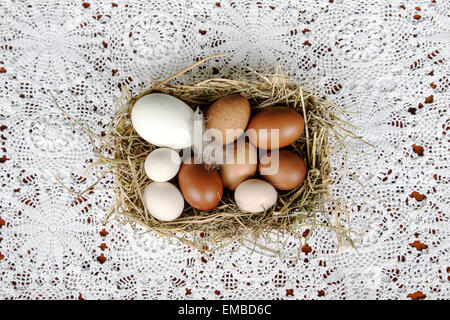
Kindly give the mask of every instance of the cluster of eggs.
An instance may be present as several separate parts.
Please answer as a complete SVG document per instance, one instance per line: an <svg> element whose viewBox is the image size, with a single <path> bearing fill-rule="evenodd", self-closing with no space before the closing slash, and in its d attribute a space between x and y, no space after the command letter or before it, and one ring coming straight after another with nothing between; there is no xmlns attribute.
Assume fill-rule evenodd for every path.
<svg viewBox="0 0 450 320"><path fill-rule="evenodd" d="M181 158L177 150L192 147L194 140L194 111L184 102L172 96L160 93L152 93L137 100L131 112L131 118L134 129L143 139L160 148L153 150L147 157L144 165L146 174L153 181L145 188L143 196L146 208L154 217L162 221L172 221L179 217L184 209L185 201L194 208L200 210L210 210L220 204L224 188L234 191L234 200L241 210L253 213L262 212L272 207L276 202L278 197L277 190L290 190L299 186L305 179L307 170L303 159L293 152L285 148L293 143L302 135L304 127L304 119L299 113L289 107L275 106L264 108L251 117L250 103L244 96L237 94L225 96L214 102L207 110L205 116L205 129L216 129L224 137L222 141L226 157L235 161L223 163L218 170L207 168L203 163L197 163L193 157ZM178 187L169 181L177 177ZM271 130L277 130L276 138L271 134ZM238 143L243 143L243 148L236 147ZM262 151L258 162L258 151ZM248 137L248 142L242 138Z"/></svg>

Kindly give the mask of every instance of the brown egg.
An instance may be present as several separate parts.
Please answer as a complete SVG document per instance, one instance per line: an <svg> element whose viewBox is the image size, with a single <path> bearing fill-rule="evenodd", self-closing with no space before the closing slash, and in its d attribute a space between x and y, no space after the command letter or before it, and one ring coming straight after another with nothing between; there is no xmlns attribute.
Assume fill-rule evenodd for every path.
<svg viewBox="0 0 450 320"><path fill-rule="evenodd" d="M208 169L202 164L195 164L193 158L188 158L183 163L178 174L178 181L180 189L185 200L193 207L199 210L208 210L217 206L221 199L223 192L223 184L217 171L212 169Z"/></svg>
<svg viewBox="0 0 450 320"><path fill-rule="evenodd" d="M232 94L221 98L214 102L208 109L205 116L207 121L205 125L206 129L217 129L222 134L223 144L227 144L233 142L243 134L247 126L250 116L250 103L244 96L237 94ZM228 134L226 129L233 129L228 131Z"/></svg>
<svg viewBox="0 0 450 320"><path fill-rule="evenodd" d="M280 148L287 146L293 143L302 135L304 128L304 118L296 111L288 107L276 106L264 109L251 118L247 130L247 134L251 142L259 148L268 150ZM278 137L275 131L271 131L274 129L278 129ZM278 143L271 140L278 138Z"/></svg>
<svg viewBox="0 0 450 320"><path fill-rule="evenodd" d="M231 190L235 190L240 183L250 177L254 176L257 170L257 149L252 145L247 142L241 141L228 145L225 151L225 160L220 169L220 173L224 187Z"/></svg>
<svg viewBox="0 0 450 320"><path fill-rule="evenodd" d="M279 190L290 190L295 188L303 182L307 173L307 168L302 158L292 151L281 149L278 153L278 158L276 151L269 152L264 156L262 157L258 166L258 171L261 176Z"/></svg>

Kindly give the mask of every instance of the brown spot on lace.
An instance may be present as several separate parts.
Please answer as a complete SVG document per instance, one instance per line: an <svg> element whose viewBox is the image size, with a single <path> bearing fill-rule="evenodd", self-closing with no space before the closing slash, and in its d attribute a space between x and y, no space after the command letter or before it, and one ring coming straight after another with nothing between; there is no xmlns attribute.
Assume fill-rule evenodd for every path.
<svg viewBox="0 0 450 320"><path fill-rule="evenodd" d="M4 67L0 67L0 73L6 73L6 69Z"/></svg>
<svg viewBox="0 0 450 320"><path fill-rule="evenodd" d="M428 245L425 244L417 240L415 241L414 242L409 244L410 246L415 248L419 251L423 251L421 250L426 249L428 248Z"/></svg>
<svg viewBox="0 0 450 320"><path fill-rule="evenodd" d="M11 160L5 156L7 155L3 155L0 159L0 163L5 163L6 161Z"/></svg>
<svg viewBox="0 0 450 320"><path fill-rule="evenodd" d="M304 252L306 254L310 253L312 250L312 249L308 244L304 244L306 245L302 247L302 252Z"/></svg>
<svg viewBox="0 0 450 320"><path fill-rule="evenodd" d="M419 156L423 156L424 154L424 148L421 146L414 144L412 145L413 151L413 152L417 154Z"/></svg>
<svg viewBox="0 0 450 320"><path fill-rule="evenodd" d="M319 290L318 293L318 297L322 297L326 295L325 294L324 290Z"/></svg>
<svg viewBox="0 0 450 320"><path fill-rule="evenodd" d="M87 198L83 196L80 196L74 200L71 204L72 207L80 204L87 201L88 200Z"/></svg>
<svg viewBox="0 0 450 320"><path fill-rule="evenodd" d="M433 95L430 96L425 98L425 103L429 104L432 103L433 103L434 99Z"/></svg>
<svg viewBox="0 0 450 320"><path fill-rule="evenodd" d="M185 295L191 295L192 294L191 289L186 289L188 288L185 289L186 291Z"/></svg>
<svg viewBox="0 0 450 320"><path fill-rule="evenodd" d="M425 195L420 193L416 191L413 191L410 195L410 197L415 199L417 201L424 201L422 200L426 199L426 196Z"/></svg>
<svg viewBox="0 0 450 320"><path fill-rule="evenodd" d="M4 259L4 255L0 252L0 260L3 260Z"/></svg>
<svg viewBox="0 0 450 320"><path fill-rule="evenodd" d="M294 290L292 289L286 289L286 296L294 296Z"/></svg>
<svg viewBox="0 0 450 320"><path fill-rule="evenodd" d="M416 14L412 17L416 20L418 20L422 17L421 16L420 14Z"/></svg>
<svg viewBox="0 0 450 320"><path fill-rule="evenodd" d="M408 112L412 114L413 115L415 115L417 110L416 108L410 107L408 110Z"/></svg>
<svg viewBox="0 0 450 320"><path fill-rule="evenodd" d="M103 252L101 255L97 257L97 261L101 264L105 263L107 259L104 255Z"/></svg>
<svg viewBox="0 0 450 320"><path fill-rule="evenodd" d="M100 245L100 249L103 251L107 249L105 248L108 248L106 244L107 243L103 243Z"/></svg>
<svg viewBox="0 0 450 320"><path fill-rule="evenodd" d="M1 217L0 219L0 228L6 224L5 219L4 221Z"/></svg>
<svg viewBox="0 0 450 320"><path fill-rule="evenodd" d="M305 34L308 32L312 31L311 30L307 28L306 28L302 30L302 33Z"/></svg>
<svg viewBox="0 0 450 320"><path fill-rule="evenodd" d="M71 174L73 178L77 180L78 182L83 183L87 181L87 178L80 175L78 175L73 173Z"/></svg>
<svg viewBox="0 0 450 320"><path fill-rule="evenodd" d="M82 4L84 8L89 8L90 7L90 3L86 2L85 2Z"/></svg>
<svg viewBox="0 0 450 320"><path fill-rule="evenodd" d="M409 294L406 296L412 300L421 300L426 298L426 295L420 291L417 291L417 292L410 294Z"/></svg>
<svg viewBox="0 0 450 320"><path fill-rule="evenodd" d="M100 231L100 235L104 237L106 237L109 233L104 229Z"/></svg>

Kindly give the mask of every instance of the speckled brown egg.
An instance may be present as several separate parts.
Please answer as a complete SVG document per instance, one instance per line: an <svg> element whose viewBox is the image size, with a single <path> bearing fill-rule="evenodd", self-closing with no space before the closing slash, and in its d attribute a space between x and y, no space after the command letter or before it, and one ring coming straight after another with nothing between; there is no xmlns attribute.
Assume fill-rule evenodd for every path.
<svg viewBox="0 0 450 320"><path fill-rule="evenodd" d="M223 97L214 102L208 109L205 115L206 121L205 125L206 129L217 129L222 135L223 140L222 141L224 145L232 142L239 138L244 132L247 126L250 116L250 103L244 96L237 94L231 94ZM227 129L232 129L228 131L228 135L227 133Z"/></svg>
<svg viewBox="0 0 450 320"><path fill-rule="evenodd" d="M285 147L293 143L302 135L304 128L304 119L298 112L290 108L281 106L276 106L267 108L259 112L251 119L247 129L247 134L251 142L259 148L267 150L275 149ZM278 136L276 135L276 131L270 131L275 129L278 129ZM273 139L278 138L278 141Z"/></svg>
<svg viewBox="0 0 450 320"><path fill-rule="evenodd" d="M261 158L258 167L258 171L261 176L279 190L290 190L295 188L303 182L307 173L307 169L305 163L302 158L292 151L283 149L281 150L269 152Z"/></svg>
<svg viewBox="0 0 450 320"><path fill-rule="evenodd" d="M254 176L257 170L257 149L253 145L243 141L241 141L228 145L225 151L225 160L220 169L220 173L224 187L230 190L235 190L238 185L243 181Z"/></svg>
<svg viewBox="0 0 450 320"><path fill-rule="evenodd" d="M221 178L216 170L207 168L202 164L195 164L193 158L188 158L183 163L178 174L178 181L180 189L185 200L193 207L199 210L209 210L217 206L221 199L223 192L223 186Z"/></svg>

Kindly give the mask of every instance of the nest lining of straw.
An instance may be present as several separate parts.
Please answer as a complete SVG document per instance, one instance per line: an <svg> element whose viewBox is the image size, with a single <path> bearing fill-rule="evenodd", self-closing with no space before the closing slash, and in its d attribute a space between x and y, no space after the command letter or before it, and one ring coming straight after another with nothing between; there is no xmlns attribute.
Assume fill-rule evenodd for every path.
<svg viewBox="0 0 450 320"><path fill-rule="evenodd" d="M338 115L342 111L331 101L325 97L308 91L285 75L278 72L272 75L257 74L259 80L212 79L190 84L169 84L168 82L180 73L173 75L162 82L155 82L150 88L133 97L126 88L122 88L118 109L110 125L110 129L103 141L109 141L102 146L115 157L101 156L98 163L108 165L116 176L115 201L107 218L113 213L125 217L127 222L145 227L167 237L175 238L200 250L210 250L249 236L256 239L273 231L286 232L298 235L298 227L315 224L317 216L325 214L324 208L327 203L331 169L330 160L331 149L328 143L330 133L338 137L345 130ZM225 189L221 202L216 208L206 211L198 211L187 204L181 216L173 222L163 222L156 219L145 209L143 199L143 190L151 181L147 176L144 169L144 162L148 154L157 147L143 140L135 131L131 123L130 112L136 100L152 92L159 92L172 95L182 100L195 110L199 108L203 113L216 100L226 95L238 93L248 98L251 104L252 115L259 110L276 105L288 106L298 111L305 118L305 130L301 137L288 148L298 154L304 159L308 169L307 177L301 185L290 191L278 191L278 202L269 210L262 213L252 213L242 212L234 202L233 191ZM176 178L170 181L177 185ZM324 227L336 228L330 224Z"/></svg>

